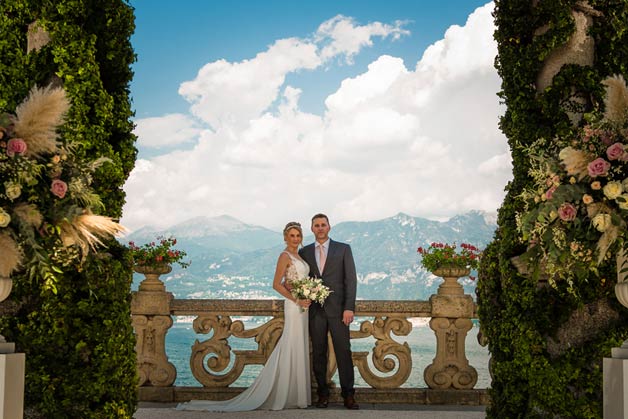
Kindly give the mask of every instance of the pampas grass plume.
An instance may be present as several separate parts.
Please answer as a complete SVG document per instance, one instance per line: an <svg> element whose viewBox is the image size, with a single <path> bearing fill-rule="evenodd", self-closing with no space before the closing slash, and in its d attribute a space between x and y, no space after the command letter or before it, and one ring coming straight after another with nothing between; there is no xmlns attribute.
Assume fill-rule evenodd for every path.
<svg viewBox="0 0 628 419"><path fill-rule="evenodd" d="M605 109L605 118L611 122L617 124L622 124L628 116L628 90L624 79L622 75L617 75L612 77L609 77L602 82L606 86Z"/></svg>
<svg viewBox="0 0 628 419"><path fill-rule="evenodd" d="M15 206L13 213L17 218L23 222L36 228L40 226L43 221L43 217L35 205L31 204L24 203L20 203Z"/></svg>
<svg viewBox="0 0 628 419"><path fill-rule="evenodd" d="M9 277L13 271L15 271L21 263L22 256L16 242L7 234L0 234L0 276L5 277Z"/></svg>
<svg viewBox="0 0 628 419"><path fill-rule="evenodd" d="M593 160L592 156L588 153L571 147L567 147L559 152L559 157L564 165L566 172L570 175L576 176L579 181L583 179L588 173L588 162Z"/></svg>
<svg viewBox="0 0 628 419"><path fill-rule="evenodd" d="M63 89L49 87L39 88L35 86L31 90L27 99L17 107L16 112L15 130L16 136L23 139L27 145L26 156L38 156L45 153L52 153L56 151L58 146L57 141L58 135L56 131L57 127L62 124L65 113L69 110L70 104Z"/></svg>

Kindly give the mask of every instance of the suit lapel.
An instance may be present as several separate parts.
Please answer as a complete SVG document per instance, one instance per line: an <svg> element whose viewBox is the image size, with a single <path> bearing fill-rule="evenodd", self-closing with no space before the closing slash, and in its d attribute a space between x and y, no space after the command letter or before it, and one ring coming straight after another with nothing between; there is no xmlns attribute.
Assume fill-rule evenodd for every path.
<svg viewBox="0 0 628 419"><path fill-rule="evenodd" d="M314 243L310 245L309 244L307 251L306 249L307 257L308 259L311 264L311 270L315 273L317 277L321 277L322 276L320 272L319 271L318 266L316 262L316 258L315 254L316 244Z"/></svg>

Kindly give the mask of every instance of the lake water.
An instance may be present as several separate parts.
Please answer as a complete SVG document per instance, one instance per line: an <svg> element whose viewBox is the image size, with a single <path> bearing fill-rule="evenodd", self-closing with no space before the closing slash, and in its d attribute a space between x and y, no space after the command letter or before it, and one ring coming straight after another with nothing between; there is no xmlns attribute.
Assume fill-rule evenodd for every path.
<svg viewBox="0 0 628 419"><path fill-rule="evenodd" d="M190 362L191 348L195 340L203 341L208 339L208 335L196 334L189 319L174 318L178 320L167 333L166 342L166 351L170 362L174 364L177 370L176 386L201 386L192 375L190 369ZM432 362L436 352L436 339L433 331L426 325L417 325L408 336L392 335L393 339L400 343L407 342L411 349L413 368L410 376L402 388L427 388L422 375L424 370ZM486 388L490 386L490 378L488 370L489 353L487 348L480 346L477 341L478 326L476 322L469 332L466 339L466 355L469 362L478 372L478 381L474 388ZM231 386L236 387L246 387L250 385L263 367L259 365L247 365L242 374ZM258 347L253 339L243 339L231 337L229 343L232 349L253 350ZM352 351L372 351L375 340L372 336L368 338L352 340ZM356 387L369 387L361 378L356 367ZM253 323L245 322L247 330L260 325L260 323ZM372 372L383 375L377 371L370 362ZM358 330L359 325L354 323L351 330ZM333 380L338 383L337 375ZM226 371L230 371L231 363ZM396 361L396 357L391 358Z"/></svg>

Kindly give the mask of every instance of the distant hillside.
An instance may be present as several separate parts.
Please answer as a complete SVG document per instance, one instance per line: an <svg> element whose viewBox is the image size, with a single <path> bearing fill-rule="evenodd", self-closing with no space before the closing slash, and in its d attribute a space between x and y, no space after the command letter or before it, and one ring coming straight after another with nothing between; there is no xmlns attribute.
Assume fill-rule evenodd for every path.
<svg viewBox="0 0 628 419"><path fill-rule="evenodd" d="M139 244L155 240L158 235L175 236L178 241L177 247L187 252L192 265L184 270L175 266L171 274L163 277L169 290L179 298L274 298L278 295L272 290L271 283L278 255L284 247L282 234L259 226L249 225L227 215L218 217L197 217L163 230L143 228L128 236L125 241L132 240ZM359 279L358 299L427 299L436 289L440 281L420 267L416 248L435 242L460 243L465 242L484 247L492 238L496 227L495 218L477 210L454 217L445 222L433 221L400 213L390 218L366 222L345 222L333 225L330 235L334 240L349 243L352 247ZM474 295L474 283L467 279L464 284L467 291ZM307 229L305 243L311 242L312 238ZM136 284L142 277L137 274Z"/></svg>

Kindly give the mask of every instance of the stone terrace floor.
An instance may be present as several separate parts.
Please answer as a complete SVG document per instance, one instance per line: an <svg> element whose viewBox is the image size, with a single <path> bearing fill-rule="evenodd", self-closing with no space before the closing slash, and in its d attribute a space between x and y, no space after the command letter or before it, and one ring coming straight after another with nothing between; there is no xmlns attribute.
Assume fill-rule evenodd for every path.
<svg viewBox="0 0 628 419"><path fill-rule="evenodd" d="M226 413L182 411L174 411L175 404L141 402L133 419L261 419L290 419L294 418L305 419L339 418L348 419L354 418L375 419L485 419L485 406L444 406L374 404L360 403L361 409L356 411L349 411L340 404L330 404L327 409L319 409L312 407L305 409L295 409L279 411L261 411Z"/></svg>

